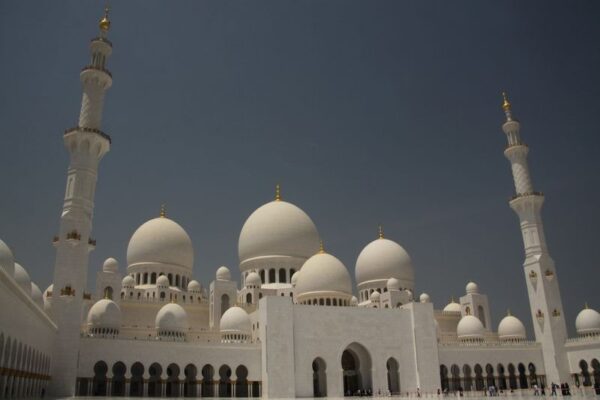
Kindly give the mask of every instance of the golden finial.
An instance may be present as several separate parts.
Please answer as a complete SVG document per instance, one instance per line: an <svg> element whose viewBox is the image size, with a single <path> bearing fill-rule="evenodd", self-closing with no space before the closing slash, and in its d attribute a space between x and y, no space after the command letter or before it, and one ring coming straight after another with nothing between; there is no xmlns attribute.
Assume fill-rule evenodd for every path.
<svg viewBox="0 0 600 400"><path fill-rule="evenodd" d="M384 234L383 230L382 225L379 225L378 227L378 231L379 239L383 239L384 238Z"/></svg>
<svg viewBox="0 0 600 400"><path fill-rule="evenodd" d="M105 33L108 32L111 23L108 17L109 15L109 8L107 5L104 10L104 14L103 18L99 21L99 27L101 31Z"/></svg>
<svg viewBox="0 0 600 400"><path fill-rule="evenodd" d="M589 309L589 306L587 302L585 302L584 307L584 309Z"/></svg>
<svg viewBox="0 0 600 400"><path fill-rule="evenodd" d="M159 216L162 218L165 218L166 216L166 208L165 204L162 204L161 207Z"/></svg>
<svg viewBox="0 0 600 400"><path fill-rule="evenodd" d="M320 244L320 248L318 253L320 254L324 254L325 252L323 241L321 239Z"/></svg>
<svg viewBox="0 0 600 400"><path fill-rule="evenodd" d="M507 316L512 316L512 314L510 310L511 309L507 309Z"/></svg>
<svg viewBox="0 0 600 400"><path fill-rule="evenodd" d="M451 303L455 303L455 299L454 296L451 296Z"/></svg>
<svg viewBox="0 0 600 400"><path fill-rule="evenodd" d="M275 200L278 201L282 200L281 199L281 188L279 184L276 184L275 196Z"/></svg>
<svg viewBox="0 0 600 400"><path fill-rule="evenodd" d="M506 92L502 92L503 100L503 102L502 107L505 112L511 110L511 104L509 101L508 96Z"/></svg>

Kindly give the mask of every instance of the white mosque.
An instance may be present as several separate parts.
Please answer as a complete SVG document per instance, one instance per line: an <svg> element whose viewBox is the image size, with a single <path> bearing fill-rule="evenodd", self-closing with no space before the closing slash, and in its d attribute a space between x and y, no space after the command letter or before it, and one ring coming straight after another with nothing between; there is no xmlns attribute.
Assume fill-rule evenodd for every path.
<svg viewBox="0 0 600 400"><path fill-rule="evenodd" d="M541 214L544 196L533 189L527 162L528 148L521 139L519 122L514 118L506 95L502 106L507 119L502 128L509 142L504 154L510 162L517 194L508 202L519 218L525 249L524 271L531 313L535 332L527 332L522 322L510 313L495 326L491 320L488 298L473 281L467 284L464 295L437 310L426 293L415 296L414 266L406 249L380 232L379 237L366 245L356 260L356 289L345 264L324 249L315 223L301 208L282 199L278 188L274 200L257 208L244 223L239 236L240 284L233 280L230 268L220 266L212 282L203 284L193 279L194 255L191 239L181 225L167 217L165 210L139 227L128 242L126 268L110 257L97 273L95 292L86 292L89 253L96 247L91 235L95 191L99 162L111 147L110 137L100 130L104 97L113 80L106 64L113 48L107 37L110 24L107 13L99 23L100 34L90 42L91 61L80 74L84 95L78 125L66 131L63 138L70 155L65 196L58 235L53 240L56 251L53 283L42 293L5 243L0 240L0 398L59 396L227 397L340 397L361 392L377 394L435 393L448 390L482 391L491 386L508 393L565 382L591 394L600 384L600 313L586 306L574 321L578 337L568 338L558 282L558 274L546 244Z"/></svg>

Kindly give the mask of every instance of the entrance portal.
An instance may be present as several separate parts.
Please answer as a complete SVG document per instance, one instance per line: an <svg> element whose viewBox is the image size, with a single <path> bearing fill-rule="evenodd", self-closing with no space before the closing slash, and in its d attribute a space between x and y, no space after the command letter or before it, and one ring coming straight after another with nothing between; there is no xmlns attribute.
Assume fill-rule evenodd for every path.
<svg viewBox="0 0 600 400"><path fill-rule="evenodd" d="M369 354L363 346L357 343L353 343L346 348L342 354L341 361L343 372L343 380L344 396L353 395L361 393L372 393L371 382L371 359Z"/></svg>

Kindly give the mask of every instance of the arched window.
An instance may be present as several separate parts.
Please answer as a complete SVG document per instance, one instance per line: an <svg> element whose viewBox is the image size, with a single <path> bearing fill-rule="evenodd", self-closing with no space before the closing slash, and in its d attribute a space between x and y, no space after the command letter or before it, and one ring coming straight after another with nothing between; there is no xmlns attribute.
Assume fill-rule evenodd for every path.
<svg viewBox="0 0 600 400"><path fill-rule="evenodd" d="M235 396L244 398L248 397L248 379L247 381L248 373L248 369L243 365L241 365L236 368L236 385Z"/></svg>
<svg viewBox="0 0 600 400"><path fill-rule="evenodd" d="M261 269L259 273L261 281L262 284L266 283L265 278L265 270Z"/></svg>
<svg viewBox="0 0 600 400"><path fill-rule="evenodd" d="M227 294L223 294L221 297L221 317L230 306L230 300L228 295Z"/></svg>
<svg viewBox="0 0 600 400"><path fill-rule="evenodd" d="M252 302L252 294L250 293L249 292L246 296L246 303L251 304Z"/></svg>
<svg viewBox="0 0 600 400"><path fill-rule="evenodd" d="M161 292L160 295L160 299L163 300L164 300L166 295L165 292Z"/></svg>
<svg viewBox="0 0 600 400"><path fill-rule="evenodd" d="M313 374L313 397L327 397L327 387L326 364L322 358L318 357L313 360L312 366Z"/></svg>
<svg viewBox="0 0 600 400"><path fill-rule="evenodd" d="M152 273L151 275L151 279L150 283L153 284L157 283L156 282L156 278L157 279L156 273Z"/></svg>
<svg viewBox="0 0 600 400"><path fill-rule="evenodd" d="M591 386L591 382L588 364L585 360L581 360L579 364L581 371L582 382L583 386Z"/></svg>
<svg viewBox="0 0 600 400"><path fill-rule="evenodd" d="M520 363L518 364L519 380L519 385L521 389L525 389L528 388L526 372L524 364Z"/></svg>
<svg viewBox="0 0 600 400"><path fill-rule="evenodd" d="M468 364L464 364L463 366L464 386L464 390L467 391L472 391L473 389L473 382L471 372L471 368Z"/></svg>
<svg viewBox="0 0 600 400"><path fill-rule="evenodd" d="M445 365L444 365L442 364L440 367L440 375L442 390L446 393L449 389L448 369Z"/></svg>
<svg viewBox="0 0 600 400"><path fill-rule="evenodd" d="M287 282L286 271L284 268L280 268L282 269L279 269L279 282L281 283L285 283Z"/></svg>
<svg viewBox="0 0 600 400"><path fill-rule="evenodd" d="M167 277L168 277L169 285L170 286L174 286L173 283L173 274L169 273Z"/></svg>
<svg viewBox="0 0 600 400"><path fill-rule="evenodd" d="M104 298L113 300L113 288L109 286L106 286L104 290Z"/></svg>
<svg viewBox="0 0 600 400"><path fill-rule="evenodd" d="M175 277L175 286L180 287L180 277L181 276L177 275Z"/></svg>
<svg viewBox="0 0 600 400"><path fill-rule="evenodd" d="M276 279L276 270L274 269L269 269L269 283L275 283Z"/></svg>
<svg viewBox="0 0 600 400"><path fill-rule="evenodd" d="M399 369L399 365L395 358L389 358L386 364L387 370L387 374L388 390L391 395L396 395L400 394Z"/></svg>

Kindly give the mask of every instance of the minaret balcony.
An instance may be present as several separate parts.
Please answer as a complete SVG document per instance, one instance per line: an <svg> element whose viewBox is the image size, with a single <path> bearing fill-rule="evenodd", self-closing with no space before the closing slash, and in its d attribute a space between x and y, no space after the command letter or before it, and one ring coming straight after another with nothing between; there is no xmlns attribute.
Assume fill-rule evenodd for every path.
<svg viewBox="0 0 600 400"><path fill-rule="evenodd" d="M60 240L59 236L53 236L52 243L54 247L58 247Z"/></svg>
<svg viewBox="0 0 600 400"><path fill-rule="evenodd" d="M96 246L96 239L92 239L91 236L88 240L88 247L90 251L94 250Z"/></svg>
<svg viewBox="0 0 600 400"><path fill-rule="evenodd" d="M520 198L524 197L533 196L539 196L543 197L544 196L543 192L542 192L532 191L534 192L530 192L520 193L515 195L510 198L510 201Z"/></svg>
<svg viewBox="0 0 600 400"><path fill-rule="evenodd" d="M523 147L528 148L528 145L527 145L523 143L518 143L510 144L510 143L506 145L505 150L515 147Z"/></svg>
<svg viewBox="0 0 600 400"><path fill-rule="evenodd" d="M98 129L77 126L69 129L65 130L64 135L65 136L77 131L93 133L98 135L103 138L107 140L111 143L111 138L109 135Z"/></svg>
<svg viewBox="0 0 600 400"><path fill-rule="evenodd" d="M60 290L60 292L61 296L75 296L75 290L70 287L72 286L68 286L68 285L66 286Z"/></svg>
<svg viewBox="0 0 600 400"><path fill-rule="evenodd" d="M112 75L110 71L104 68L97 66L91 65L87 65L83 67L81 71L83 72L86 71L95 70L93 71L98 71L102 72L106 74L112 79Z"/></svg>
<svg viewBox="0 0 600 400"><path fill-rule="evenodd" d="M111 49L113 45L111 41L106 38L102 37L98 36L100 37L96 37L92 39L91 38L91 42L96 42L96 41L105 43L111 47Z"/></svg>
<svg viewBox="0 0 600 400"><path fill-rule="evenodd" d="M81 234L80 234L75 230L72 231L67 233L66 236L67 243L68 243L74 246L74 245L78 244L81 240Z"/></svg>

